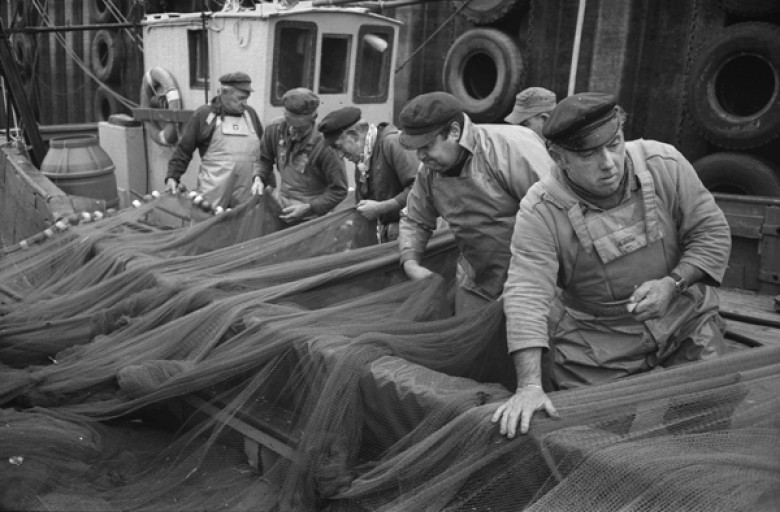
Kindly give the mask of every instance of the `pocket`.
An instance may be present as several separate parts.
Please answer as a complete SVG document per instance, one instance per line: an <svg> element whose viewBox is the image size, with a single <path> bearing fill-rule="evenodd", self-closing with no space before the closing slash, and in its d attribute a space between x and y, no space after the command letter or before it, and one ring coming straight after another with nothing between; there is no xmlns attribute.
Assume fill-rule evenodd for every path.
<svg viewBox="0 0 780 512"><path fill-rule="evenodd" d="M297 172L302 173L304 172L309 160L309 155L305 153L296 154L293 158L292 165L293 169Z"/></svg>

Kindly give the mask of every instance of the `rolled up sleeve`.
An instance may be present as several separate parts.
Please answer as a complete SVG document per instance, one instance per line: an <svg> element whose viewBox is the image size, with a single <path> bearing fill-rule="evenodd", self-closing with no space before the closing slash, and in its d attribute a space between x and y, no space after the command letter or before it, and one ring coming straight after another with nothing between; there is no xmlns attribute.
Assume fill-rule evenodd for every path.
<svg viewBox="0 0 780 512"><path fill-rule="evenodd" d="M429 194L424 185L427 180L418 178L414 183L407 198L406 208L402 210L399 225L399 248L401 265L408 260L420 261L430 238L436 226L439 214L432 202Z"/></svg>
<svg viewBox="0 0 780 512"><path fill-rule="evenodd" d="M551 229L551 223L545 219L530 201L523 201L518 212L511 243L511 258L507 280L504 287L504 306L507 322L507 340L509 352L530 348L549 348L548 320L555 295L559 265L555 237Z"/></svg>

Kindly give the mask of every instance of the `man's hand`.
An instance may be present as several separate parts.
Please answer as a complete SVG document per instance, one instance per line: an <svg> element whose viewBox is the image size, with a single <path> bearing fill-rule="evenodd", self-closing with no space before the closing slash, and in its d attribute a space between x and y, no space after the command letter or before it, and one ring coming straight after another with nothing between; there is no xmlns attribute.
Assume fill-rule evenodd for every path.
<svg viewBox="0 0 780 512"><path fill-rule="evenodd" d="M377 219L381 214L387 213L388 209L386 202L382 202L370 200L361 200L356 206L356 210L365 218L370 221Z"/></svg>
<svg viewBox="0 0 780 512"><path fill-rule="evenodd" d="M290 223L298 221L309 215L311 211L311 206L308 204L294 204L296 205L289 206L282 209L282 214L279 218L285 222Z"/></svg>
<svg viewBox="0 0 780 512"><path fill-rule="evenodd" d="M497 408L492 418L492 423L499 423L499 430L502 435L507 435L508 438L514 438L516 434L518 421L520 425L520 434L527 434L531 419L536 411L544 409L550 417L560 418L551 401L540 386L522 386L509 400Z"/></svg>
<svg viewBox="0 0 780 512"><path fill-rule="evenodd" d="M251 188L251 194L260 196L263 195L264 185L262 178L259 176L255 176Z"/></svg>
<svg viewBox="0 0 780 512"><path fill-rule="evenodd" d="M421 280L433 274L433 272L425 267L421 266L417 261L412 260L408 260L403 263L403 268L408 278L413 281Z"/></svg>
<svg viewBox="0 0 780 512"><path fill-rule="evenodd" d="M166 183L165 182L166 189L170 194L174 195L178 193L178 181L173 178L167 178Z"/></svg>
<svg viewBox="0 0 780 512"><path fill-rule="evenodd" d="M675 290L675 285L674 280L668 276L661 279L648 281L638 286L629 299L627 306L628 312L633 314L634 318L638 321L643 321L659 317L665 314L674 296Z"/></svg>

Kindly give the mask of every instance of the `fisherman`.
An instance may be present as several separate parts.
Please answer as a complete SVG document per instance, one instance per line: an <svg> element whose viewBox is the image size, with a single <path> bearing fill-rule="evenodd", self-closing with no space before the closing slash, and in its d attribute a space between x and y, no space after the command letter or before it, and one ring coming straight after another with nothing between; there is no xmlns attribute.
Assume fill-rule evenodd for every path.
<svg viewBox="0 0 780 512"><path fill-rule="evenodd" d="M181 137L168 164L166 187L172 193L176 193L181 177L186 171L194 151L198 149L201 160L196 187L212 205L226 208L235 206L251 197L250 190L253 163L259 150L263 128L255 110L246 103L253 91L250 77L242 72L232 72L219 77L220 86L216 97L208 104L198 108L184 127Z"/></svg>
<svg viewBox="0 0 780 512"><path fill-rule="evenodd" d="M532 187L521 203L511 242L512 259L504 294L509 352L516 364L517 392L496 410L492 420L499 423L500 432L512 438L518 429L526 434L533 412L544 409L550 416L558 416L542 385L542 356L549 357L553 390L607 382L656 368L716 357L725 351L723 322L718 312L718 299L713 287L721 283L730 253L730 234L726 219L688 161L672 146L654 141L624 139L625 113L610 94L582 93L568 97L558 104L543 130L556 165L551 174ZM563 308L558 318L549 318L556 285L562 289Z"/></svg>
<svg viewBox="0 0 780 512"><path fill-rule="evenodd" d="M500 297L510 259L509 246L519 202L533 183L548 173L554 164L541 140L528 130L519 131L508 125L476 125L464 112L461 103L452 95L442 92L433 92L415 97L404 106L399 116L402 127L400 142L408 149L414 149L423 164L407 200L407 206L401 216L399 241L400 261L407 276L414 280L425 278L433 272L421 265L422 256L439 217L445 220L454 234L460 253L457 270L456 313L476 309Z"/></svg>
<svg viewBox="0 0 780 512"><path fill-rule="evenodd" d="M378 233L382 242L396 240L398 236L399 213L405 206L420 163L413 154L402 147L399 140L399 130L388 122L372 124L361 118L361 109L354 107L344 107L325 116L318 126L326 141L337 153L355 164L355 189L356 210L370 221L378 220Z"/></svg>
<svg viewBox="0 0 780 512"><path fill-rule="evenodd" d="M555 93L547 89L540 87L530 87L523 90L516 95L516 102L513 111L504 119L507 123L515 125L523 126L530 129L543 139L543 127L556 105L557 99Z"/></svg>
<svg viewBox="0 0 780 512"><path fill-rule="evenodd" d="M344 163L314 127L320 100L313 92L305 88L293 88L283 95L284 116L273 120L268 126L262 139L253 174L252 194L262 195L265 185L274 180L273 169L275 163L281 178L281 184L274 193L282 208L281 220L293 224L327 214L347 196L347 183Z"/></svg>

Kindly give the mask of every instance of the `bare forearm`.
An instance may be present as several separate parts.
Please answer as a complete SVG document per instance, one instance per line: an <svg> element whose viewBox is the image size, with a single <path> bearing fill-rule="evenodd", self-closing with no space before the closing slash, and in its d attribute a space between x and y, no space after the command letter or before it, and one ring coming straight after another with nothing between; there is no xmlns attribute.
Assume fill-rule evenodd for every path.
<svg viewBox="0 0 780 512"><path fill-rule="evenodd" d="M529 348L512 352L512 356L516 372L518 389L527 386L537 386L541 387L542 383L541 366L541 362L542 348Z"/></svg>

